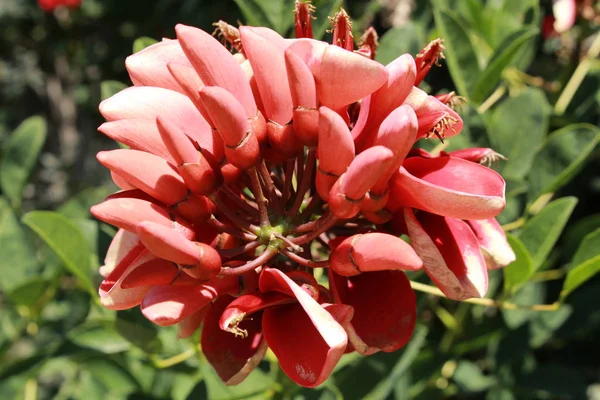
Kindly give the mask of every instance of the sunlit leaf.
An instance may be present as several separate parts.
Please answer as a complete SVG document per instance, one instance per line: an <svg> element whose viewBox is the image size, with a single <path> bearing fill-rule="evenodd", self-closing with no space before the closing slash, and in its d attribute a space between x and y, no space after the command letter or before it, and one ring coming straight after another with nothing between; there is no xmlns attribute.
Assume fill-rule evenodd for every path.
<svg viewBox="0 0 600 400"><path fill-rule="evenodd" d="M507 239L516 256L516 260L503 269L504 273L505 290L509 293L513 293L524 283L530 278L534 271L532 258L529 252L523 243L516 237L510 234L507 234Z"/></svg>
<svg viewBox="0 0 600 400"><path fill-rule="evenodd" d="M157 43L157 40L149 37L139 37L134 41L133 46L133 53L136 53L146 48L147 47Z"/></svg>

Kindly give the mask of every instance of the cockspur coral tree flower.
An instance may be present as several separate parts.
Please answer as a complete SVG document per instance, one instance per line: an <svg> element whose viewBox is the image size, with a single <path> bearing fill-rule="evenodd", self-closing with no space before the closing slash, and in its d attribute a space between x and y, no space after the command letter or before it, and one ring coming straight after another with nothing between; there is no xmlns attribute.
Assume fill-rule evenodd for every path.
<svg viewBox="0 0 600 400"><path fill-rule="evenodd" d="M178 324L180 337L190 337L202 324L201 345L207 359L227 385L241 382L258 364L269 347L278 358L282 369L298 384L312 388L325 381L344 352L367 354L395 351L409 341L416 321L416 298L405 272L423 268L448 297L462 299L486 294L488 268L502 267L515 259L495 218L505 205L503 179L482 164L499 157L489 149L469 149L433 156L414 147L419 140L430 137L444 139L461 133L462 118L447 104L452 96L432 97L416 87L440 56L441 41L434 42L415 58L405 53L386 66L374 61L378 39L373 29L367 31L355 51L349 17L343 10L332 18L334 44L312 39L310 4L296 3L296 39L285 39L268 28L243 26L238 29L219 21L216 32L226 45L202 30L182 25L176 26L177 39L160 41L125 60L133 85L103 102L99 109L107 121L98 130L130 148L98 153L98 160L110 170L114 183L122 189L91 209L94 216L119 228L100 271L104 279L99 289L102 304L117 311L139 306L144 316L161 326ZM410 236L410 244L400 238L401 233Z"/></svg>
<svg viewBox="0 0 600 400"><path fill-rule="evenodd" d="M72 8L77 8L81 6L82 0L37 0L38 6L43 10L47 12L53 11L55 9L61 6Z"/></svg>

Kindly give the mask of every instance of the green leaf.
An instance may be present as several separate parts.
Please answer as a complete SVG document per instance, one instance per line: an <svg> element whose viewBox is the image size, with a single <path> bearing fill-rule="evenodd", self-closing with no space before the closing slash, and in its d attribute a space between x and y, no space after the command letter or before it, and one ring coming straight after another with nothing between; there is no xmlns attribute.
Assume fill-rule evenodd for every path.
<svg viewBox="0 0 600 400"><path fill-rule="evenodd" d="M128 87L129 86L119 81L113 80L107 80L101 82L101 101L109 98Z"/></svg>
<svg viewBox="0 0 600 400"><path fill-rule="evenodd" d="M545 295L545 290L544 285L538 282L527 282L512 296L508 300L512 303L522 306L531 306L536 304L540 304L544 301ZM523 309L511 310L503 309L501 310L504 321L511 330L515 330L530 320L538 311Z"/></svg>
<svg viewBox="0 0 600 400"><path fill-rule="evenodd" d="M39 116L34 116L25 120L13 131L3 152L2 160L0 164L0 185L4 194L8 197L14 207L19 208L22 201L22 192L35 165L45 142L47 129L45 120Z"/></svg>
<svg viewBox="0 0 600 400"><path fill-rule="evenodd" d="M533 268L533 261L529 252L523 243L516 237L510 234L507 234L507 239L516 256L516 260L503 269L505 288L506 293L513 293L530 278L534 271Z"/></svg>
<svg viewBox="0 0 600 400"><path fill-rule="evenodd" d="M420 31L418 26L411 21L400 27L395 27L389 30L380 38L376 56L376 60L382 64L386 65L400 56L405 53L416 54L418 53L423 45L424 38Z"/></svg>
<svg viewBox="0 0 600 400"><path fill-rule="evenodd" d="M548 256L563 230L577 202L576 197L566 197L555 200L547 205L536 215L527 222L520 233L519 238L532 255L533 259L533 271L536 272Z"/></svg>
<svg viewBox="0 0 600 400"><path fill-rule="evenodd" d="M446 61L451 75L460 95L465 96L469 98L477 78L481 73L475 53L469 37L469 32L466 31L465 27L456 14L450 11L441 10L442 6L438 0L433 2L434 17L436 26L444 40Z"/></svg>
<svg viewBox="0 0 600 400"><path fill-rule="evenodd" d="M133 44L133 53L136 53L158 42L158 41L152 38L143 36L136 39L135 40Z"/></svg>
<svg viewBox="0 0 600 400"><path fill-rule="evenodd" d="M498 48L496 48L492 57L483 72L479 77L476 83L471 96L471 101L478 103L482 102L498 84L502 76L503 71L512 63L516 56L526 44L530 43L532 38L536 36L538 32L534 29L522 29L512 34L503 41Z"/></svg>
<svg viewBox="0 0 600 400"><path fill-rule="evenodd" d="M418 325L415 330L408 344L403 351L402 354L387 377L384 379L363 398L366 400L382 399L387 397L392 391L396 383L409 369L411 365L418 355L422 347L424 346L428 331L427 327L423 325Z"/></svg>
<svg viewBox="0 0 600 400"><path fill-rule="evenodd" d="M563 288L560 296L563 301L568 295L595 275L600 272L600 255L596 256L578 265L568 272L567 276L563 284Z"/></svg>
<svg viewBox="0 0 600 400"><path fill-rule="evenodd" d="M0 199L0 240L2 252L0 259L0 271L2 271L2 279L0 279L0 290L7 292L25 283L31 278L36 277L39 273L39 267L33 251L30 245L30 239L35 237L27 231L19 221L13 210L1 196Z"/></svg>
<svg viewBox="0 0 600 400"><path fill-rule="evenodd" d="M22 220L24 224L31 228L54 252L61 260L69 271L78 278L82 286L95 295L96 289L91 280L90 275L90 260L91 256L88 244L80 229L73 222L57 212L47 211L32 211L23 216Z"/></svg>
<svg viewBox="0 0 600 400"><path fill-rule="evenodd" d="M257 26L270 27L276 29L276 28L272 22L272 18L269 17L268 9L266 10L262 7L262 3L265 3L265 0L262 1L258 0L235 0L243 15L246 23L251 26ZM280 0L276 0L272 3L275 3L278 10L279 10L281 1Z"/></svg>
<svg viewBox="0 0 600 400"><path fill-rule="evenodd" d="M48 280L40 278L34 278L8 292L7 291L7 296L14 304L30 307L34 305L44 294L51 284Z"/></svg>
<svg viewBox="0 0 600 400"><path fill-rule="evenodd" d="M99 186L97 187L93 187L87 188L77 193L60 206L56 211L70 218L89 218L91 206L102 202L112 191L109 187L103 186Z"/></svg>
<svg viewBox="0 0 600 400"><path fill-rule="evenodd" d="M96 350L105 354L110 354L119 353L128 350L131 346L130 342L117 332L114 327L112 321L95 321L76 327L67 334L68 338L74 343L80 346Z"/></svg>
<svg viewBox="0 0 600 400"><path fill-rule="evenodd" d="M494 149L509 159L500 164L500 171L505 178L520 181L530 172L536 153L540 150L547 131L550 110L545 95L539 88L526 88L517 95L509 98L502 102L493 113L488 125L488 135Z"/></svg>
<svg viewBox="0 0 600 400"><path fill-rule="evenodd" d="M132 392L140 388L139 386L130 373L114 361L109 359L86 359L81 362L80 367L83 371L89 372L93 379L95 380L103 386L106 392L124 394ZM114 398L111 396L107 396L104 398Z"/></svg>
<svg viewBox="0 0 600 400"><path fill-rule="evenodd" d="M534 314L530 322L529 329L530 327L530 344L532 348L539 348L552 338L554 334L568 319L572 313L572 307L568 305L563 305L555 311L549 312L538 312Z"/></svg>
<svg viewBox="0 0 600 400"><path fill-rule="evenodd" d="M208 394L207 398L215 400L225 400L244 399L261 394L270 388L275 384L272 376L267 374L258 368L254 369L251 373L241 384L234 386L227 386L223 383L214 370L205 360L201 364L201 370Z"/></svg>
<svg viewBox="0 0 600 400"><path fill-rule="evenodd" d="M497 382L495 379L491 377L483 375L481 369L473 362L465 360L460 360L452 378L462 391L467 392L480 392L485 390Z"/></svg>
<svg viewBox="0 0 600 400"><path fill-rule="evenodd" d="M580 246L577 249L571 261L572 266L574 267L600 254L600 229L596 229L596 230L586 235L581 242Z"/></svg>
<svg viewBox="0 0 600 400"><path fill-rule="evenodd" d="M533 202L539 195L556 191L568 183L581 169L600 140L600 128L589 124L572 124L552 133L544 144L542 149L536 156L534 162L535 168L529 173L528 178L530 184L528 199Z"/></svg>
<svg viewBox="0 0 600 400"><path fill-rule="evenodd" d="M143 316L138 310L130 310L117 313L117 319L115 323L115 327L118 333L130 342L144 351L148 353L155 353L161 350L161 343L158 337L157 327Z"/></svg>

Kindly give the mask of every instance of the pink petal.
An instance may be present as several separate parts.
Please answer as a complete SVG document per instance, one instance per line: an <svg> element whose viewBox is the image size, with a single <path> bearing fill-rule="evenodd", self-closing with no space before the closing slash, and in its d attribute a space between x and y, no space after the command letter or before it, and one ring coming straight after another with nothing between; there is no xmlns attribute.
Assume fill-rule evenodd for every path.
<svg viewBox="0 0 600 400"><path fill-rule="evenodd" d="M256 117L257 109L247 78L238 63L225 47L209 34L196 28L179 24L176 27L177 36L185 53L205 85L212 86L219 86L227 90L234 95L243 106L248 117Z"/></svg>
<svg viewBox="0 0 600 400"><path fill-rule="evenodd" d="M324 172L337 175L344 173L354 158L355 152L354 143L348 127L342 117L334 111L326 107L319 107L319 133L317 151L317 156L319 160L319 169Z"/></svg>
<svg viewBox="0 0 600 400"><path fill-rule="evenodd" d="M319 97L321 104L337 111L345 106L355 102L372 93L379 88L387 81L388 73L382 65L374 61L336 46L328 46L324 52L319 71L315 76Z"/></svg>
<svg viewBox="0 0 600 400"><path fill-rule="evenodd" d="M266 118L281 125L285 125L291 120L292 116L293 107L290 89L288 81L283 51L273 42L258 34L251 28L243 26L240 29L241 41L246 55L251 64L263 104Z"/></svg>
<svg viewBox="0 0 600 400"><path fill-rule="evenodd" d="M159 115L170 121L192 138L202 147L214 154L218 147L214 140L212 131L210 126L198 111L189 97L171 90L153 87L130 87L103 101L99 107L101 114L109 121L113 121L125 119L146 119L154 122Z"/></svg>
<svg viewBox="0 0 600 400"><path fill-rule="evenodd" d="M418 138L425 137L430 135L435 131L443 138L451 137L459 134L464 126L461 118L456 112L433 96L429 96L419 88L413 87L411 92L404 102L409 105L415 110L419 123Z"/></svg>
<svg viewBox="0 0 600 400"><path fill-rule="evenodd" d="M155 122L145 119L125 119L117 121L108 122L101 125L98 130L107 136L116 141L124 144L132 149L143 151L153 154L172 162L173 158L167 149L160 135Z"/></svg>
<svg viewBox="0 0 600 400"><path fill-rule="evenodd" d="M96 157L104 166L115 172L133 185L168 205L177 203L186 197L188 191L183 180L180 176L167 161L157 156L147 153L135 150L127 149L118 149L116 150L99 152Z"/></svg>
<svg viewBox="0 0 600 400"><path fill-rule="evenodd" d="M401 271L385 271L371 272L346 278L336 274L330 270L329 275L333 294L336 301L354 307L354 315L347 329L350 341L358 353L368 355L379 351L392 352L404 346L412 335L416 320L416 296L410 286L410 282Z"/></svg>
<svg viewBox="0 0 600 400"><path fill-rule="evenodd" d="M336 273L346 276L353 276L365 272L388 270L419 270L424 264L408 243L398 237L388 234L376 232L371 233L361 234L354 235L346 239L331 252L329 259L330 266Z"/></svg>
<svg viewBox="0 0 600 400"><path fill-rule="evenodd" d="M268 345L278 358L282 370L297 384L307 387L316 387L326 380L345 351L347 343L347 336L341 325L325 310L314 301L314 309L319 308L325 317L317 323L309 310L304 309L298 305L292 305L264 310L263 319L263 332Z"/></svg>
<svg viewBox="0 0 600 400"><path fill-rule="evenodd" d="M554 27L555 31L559 33L565 32L571 28L575 23L576 18L577 8L576 0L553 0L552 11L555 18Z"/></svg>
<svg viewBox="0 0 600 400"><path fill-rule="evenodd" d="M233 299L231 296L220 296L210 307L204 321L201 340L202 351L208 361L226 385L234 385L240 383L250 374L263 358L267 350L267 346L262 333L262 320L260 314L241 322L241 326L245 333L241 337L220 329L218 323L222 312Z"/></svg>
<svg viewBox="0 0 600 400"><path fill-rule="evenodd" d="M113 238L110 244L105 257L103 266L101 266L99 271L100 275L106 278L115 268L120 261L136 246L139 244L139 238L134 234L123 229L119 229Z"/></svg>
<svg viewBox="0 0 600 400"><path fill-rule="evenodd" d="M184 93L178 83L175 81L167 68L167 63L176 63L192 67L177 40L171 40L156 43L126 58L125 63L126 67L133 82L136 86L151 86L160 87Z"/></svg>
<svg viewBox="0 0 600 400"><path fill-rule="evenodd" d="M510 245L507 241L505 232L495 218L491 218L484 220L470 220L466 221L473 231L476 236L484 255L488 269L495 269L504 267L515 261L516 256Z"/></svg>
<svg viewBox="0 0 600 400"><path fill-rule="evenodd" d="M144 298L141 304L141 310L145 317L157 324L163 326L168 326L179 322L184 319L189 317L210 303L220 295L225 294L237 294L239 291L239 283L236 277L223 279L217 278L210 281L205 284L192 286L153 286Z"/></svg>
<svg viewBox="0 0 600 400"><path fill-rule="evenodd" d="M181 274L179 267L174 263L160 258L156 258L148 261L141 265L130 273L122 280L121 285L122 289L128 289L143 286L176 285L196 285L200 282L186 274Z"/></svg>
<svg viewBox="0 0 600 400"><path fill-rule="evenodd" d="M477 239L467 224L463 221L456 219L443 217L427 213L419 213L417 218L407 209L405 215L408 230L412 246L424 262L424 268L429 276L445 295L453 299L460 300L473 297L484 297L488 288L488 276L484 258L480 251Z"/></svg>
<svg viewBox="0 0 600 400"><path fill-rule="evenodd" d="M411 157L405 160L399 172L390 181L390 199L386 207L393 211L403 207L412 207L428 211L435 214L461 219L486 219L498 215L503 209L505 205L504 193L505 183L501 176L494 171L483 166L461 159L450 157L440 157L428 159L417 157Z"/></svg>

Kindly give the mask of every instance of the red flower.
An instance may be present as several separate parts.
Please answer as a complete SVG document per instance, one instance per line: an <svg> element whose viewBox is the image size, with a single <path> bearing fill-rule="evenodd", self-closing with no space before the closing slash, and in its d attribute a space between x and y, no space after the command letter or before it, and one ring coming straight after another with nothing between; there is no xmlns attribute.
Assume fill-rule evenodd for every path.
<svg viewBox="0 0 600 400"><path fill-rule="evenodd" d="M101 270L101 304L117 310L140 306L143 314L158 325L178 324L181 338L189 336L202 324L202 347L207 359L227 384L240 383L262 359L268 346L275 353L283 369L297 384L313 387L326 380L344 352L355 350L363 354L396 350L408 342L416 321L415 295L403 271L423 268L448 296L459 299L485 295L487 276L484 262L495 268L511 261L510 249L493 218L504 208L504 181L497 173L479 164L499 157L482 148L434 157L413 147L417 141L430 137L447 138L461 133L462 118L447 104L413 86L423 78L439 54L433 45L417 60L407 53L385 66L373 60L378 41L372 29L364 35L359 50L354 50L349 17L343 10L333 18L335 46L311 39L311 6L297 3L295 40L284 39L271 29L245 26L237 29L219 21L217 35L228 42L227 48L211 35L193 27L177 25L177 39L159 42L127 58L126 63L133 85L101 103L100 111L107 120L98 130L130 148L98 153L98 160L110 170L113 180L122 190L91 209L96 217L119 228ZM311 272L316 268L330 268L318 283ZM410 245L397 236L406 232L411 238Z"/></svg>
<svg viewBox="0 0 600 400"><path fill-rule="evenodd" d="M70 8L76 8L80 7L82 0L37 0L39 7L46 12L52 11L58 7L63 6Z"/></svg>

